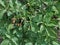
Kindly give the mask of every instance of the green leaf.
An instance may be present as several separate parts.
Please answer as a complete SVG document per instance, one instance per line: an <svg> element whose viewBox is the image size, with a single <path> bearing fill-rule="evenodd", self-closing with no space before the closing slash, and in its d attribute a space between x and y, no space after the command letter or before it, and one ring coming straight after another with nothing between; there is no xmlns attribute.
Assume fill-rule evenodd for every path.
<svg viewBox="0 0 60 45"><path fill-rule="evenodd" d="M44 29L44 26L42 24L40 27L40 33L42 33Z"/></svg>
<svg viewBox="0 0 60 45"><path fill-rule="evenodd" d="M32 43L30 42L28 43L24 44L26 45L32 45Z"/></svg>
<svg viewBox="0 0 60 45"><path fill-rule="evenodd" d="M53 40L53 45L59 45L59 43L58 43L54 41Z"/></svg>
<svg viewBox="0 0 60 45"><path fill-rule="evenodd" d="M9 24L7 31L8 30L13 29L14 28L14 24Z"/></svg>
<svg viewBox="0 0 60 45"><path fill-rule="evenodd" d="M49 13L48 11L44 16L43 21L46 23L50 23L51 19L51 18L53 15L53 13L51 12Z"/></svg>
<svg viewBox="0 0 60 45"><path fill-rule="evenodd" d="M10 35L6 34L5 34L7 38L11 40L13 44L14 43L16 45L18 45L16 41L19 40L15 37L12 38Z"/></svg>
<svg viewBox="0 0 60 45"><path fill-rule="evenodd" d="M10 7L14 8L12 0L9 0L9 3Z"/></svg>
<svg viewBox="0 0 60 45"><path fill-rule="evenodd" d="M55 14L59 14L59 12L55 6L52 6L52 10L55 11Z"/></svg>
<svg viewBox="0 0 60 45"><path fill-rule="evenodd" d="M57 26L55 24L51 23L47 24L44 25L51 27Z"/></svg>
<svg viewBox="0 0 60 45"><path fill-rule="evenodd" d="M46 28L46 32L49 37L50 35L50 34L48 30Z"/></svg>
<svg viewBox="0 0 60 45"><path fill-rule="evenodd" d="M33 17L32 20L34 22L40 22L42 19L42 15L37 15Z"/></svg>
<svg viewBox="0 0 60 45"><path fill-rule="evenodd" d="M9 24L7 28L7 32L10 33L10 30L14 28L14 24Z"/></svg>
<svg viewBox="0 0 60 45"><path fill-rule="evenodd" d="M0 0L0 4L4 7L5 7L4 1Z"/></svg>
<svg viewBox="0 0 60 45"><path fill-rule="evenodd" d="M2 45L9 45L9 40L5 39L1 44Z"/></svg>
<svg viewBox="0 0 60 45"><path fill-rule="evenodd" d="M6 11L6 8L5 10L1 10L0 13L0 18L1 20L3 16Z"/></svg>

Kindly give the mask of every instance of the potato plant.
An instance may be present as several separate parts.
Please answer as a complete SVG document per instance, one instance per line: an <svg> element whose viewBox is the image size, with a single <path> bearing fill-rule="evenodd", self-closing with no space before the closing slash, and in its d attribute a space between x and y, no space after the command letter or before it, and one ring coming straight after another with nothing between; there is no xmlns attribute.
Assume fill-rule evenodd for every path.
<svg viewBox="0 0 60 45"><path fill-rule="evenodd" d="M59 33L60 27L60 0L0 0L0 45L60 45L60 33L59 35L60 31Z"/></svg>

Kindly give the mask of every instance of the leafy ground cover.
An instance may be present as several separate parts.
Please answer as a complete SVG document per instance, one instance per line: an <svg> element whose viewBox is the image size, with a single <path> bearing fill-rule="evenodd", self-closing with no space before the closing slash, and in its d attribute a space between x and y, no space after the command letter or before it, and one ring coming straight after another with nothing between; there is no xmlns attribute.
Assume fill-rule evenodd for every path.
<svg viewBox="0 0 60 45"><path fill-rule="evenodd" d="M59 33L60 27L60 0L0 0L0 45L60 45L60 33L59 35L60 31Z"/></svg>

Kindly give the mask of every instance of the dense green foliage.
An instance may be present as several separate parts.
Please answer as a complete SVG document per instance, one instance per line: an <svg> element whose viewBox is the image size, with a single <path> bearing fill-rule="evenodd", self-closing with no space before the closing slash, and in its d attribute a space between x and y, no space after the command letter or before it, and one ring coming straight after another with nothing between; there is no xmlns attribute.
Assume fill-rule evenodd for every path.
<svg viewBox="0 0 60 45"><path fill-rule="evenodd" d="M60 17L60 0L0 0L0 38L1 36L3 38L3 42L2 40L1 45L59 45L59 43L57 39L58 39L57 33L60 27L59 23Z"/></svg>

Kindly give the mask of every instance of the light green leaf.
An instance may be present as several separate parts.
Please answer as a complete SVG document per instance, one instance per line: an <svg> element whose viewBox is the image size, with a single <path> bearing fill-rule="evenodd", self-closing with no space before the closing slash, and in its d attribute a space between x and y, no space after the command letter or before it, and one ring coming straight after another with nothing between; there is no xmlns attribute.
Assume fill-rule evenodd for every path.
<svg viewBox="0 0 60 45"><path fill-rule="evenodd" d="M59 14L59 12L55 6L52 6L52 10L55 11L55 14Z"/></svg>
<svg viewBox="0 0 60 45"><path fill-rule="evenodd" d="M59 45L57 42L53 41L53 45Z"/></svg>
<svg viewBox="0 0 60 45"><path fill-rule="evenodd" d="M51 27L56 26L55 24L51 23L47 24L44 25L49 26Z"/></svg>
<svg viewBox="0 0 60 45"><path fill-rule="evenodd" d="M0 4L4 7L5 7L5 5L3 1L1 0L0 0Z"/></svg>
<svg viewBox="0 0 60 45"><path fill-rule="evenodd" d="M30 42L28 43L24 44L26 45L32 45L32 43Z"/></svg>
<svg viewBox="0 0 60 45"><path fill-rule="evenodd" d="M41 34L44 29L44 26L42 25L41 24L40 29Z"/></svg>

